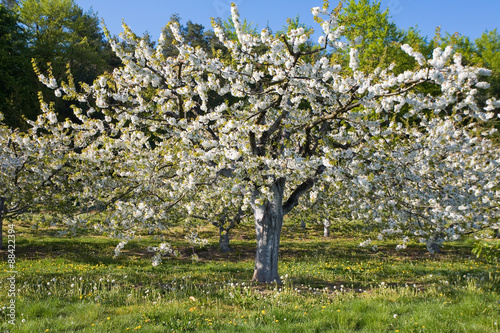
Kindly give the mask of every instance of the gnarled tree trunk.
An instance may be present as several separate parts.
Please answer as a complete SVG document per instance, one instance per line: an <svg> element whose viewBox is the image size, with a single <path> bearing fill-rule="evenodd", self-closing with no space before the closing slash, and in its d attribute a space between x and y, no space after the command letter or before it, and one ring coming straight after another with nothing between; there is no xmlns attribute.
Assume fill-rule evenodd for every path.
<svg viewBox="0 0 500 333"><path fill-rule="evenodd" d="M253 281L268 283L273 282L281 283L280 277L278 271L278 266L279 246L284 214L283 207L283 195L285 184L285 178L280 178L272 185L270 189L273 194L272 200L267 201L264 205L255 205L254 210L256 232L257 244Z"/></svg>

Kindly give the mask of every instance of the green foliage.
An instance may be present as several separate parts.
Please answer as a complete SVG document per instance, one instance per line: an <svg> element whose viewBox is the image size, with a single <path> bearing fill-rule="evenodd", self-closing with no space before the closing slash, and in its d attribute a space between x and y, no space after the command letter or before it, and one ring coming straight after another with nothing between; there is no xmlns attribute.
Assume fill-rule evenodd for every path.
<svg viewBox="0 0 500 333"><path fill-rule="evenodd" d="M32 70L30 59L30 51L27 45L27 35L19 23L18 16L3 5L0 5L0 112L4 114L6 124L12 127L23 128L25 123L23 119L23 115L31 119L35 118L37 107L37 100L36 96L37 86L37 79Z"/></svg>
<svg viewBox="0 0 500 333"><path fill-rule="evenodd" d="M403 40L404 34L395 24L389 20L389 13L388 9L382 12L380 8L380 1L371 2L370 0L349 0L339 15L340 24L345 26L345 36L348 42L351 46L355 46L355 40L359 37L363 38L360 44L356 46L359 51L359 69L365 72L370 72L378 67L385 68L398 59L399 64L400 58L406 56L399 46ZM348 50L342 53L341 57L345 63L349 63ZM396 68L401 71L406 69L403 63L402 68Z"/></svg>
<svg viewBox="0 0 500 333"><path fill-rule="evenodd" d="M231 17L230 17L226 20L217 22L224 28L227 38L234 40L237 40L236 29L233 22ZM258 27L252 22L250 22L245 19L241 22L241 29L243 33L251 34L252 35L256 35L260 32L258 32Z"/></svg>
<svg viewBox="0 0 500 333"><path fill-rule="evenodd" d="M312 27L308 26L304 23L300 23L300 16L298 15L294 18L288 18L287 23L287 25L283 26L282 30L277 31L275 35L278 36L289 33L290 31L294 29L303 28L308 36L313 35L311 34L315 31Z"/></svg>
<svg viewBox="0 0 500 333"><path fill-rule="evenodd" d="M7 7L7 8L12 9L17 5L17 0L2 0L1 3L2 4Z"/></svg>
<svg viewBox="0 0 500 333"><path fill-rule="evenodd" d="M22 0L17 8L19 19L25 29L27 42L31 55L37 62L44 73L47 69L47 63L50 63L55 78L59 80L67 76L68 65L76 82L92 83L97 76L119 64L105 39L102 31L99 26L99 19L93 12L85 12L72 0ZM38 83L38 87L50 101L55 102L56 111L63 120L71 114L68 104L61 100L54 98L53 93Z"/></svg>
<svg viewBox="0 0 500 333"><path fill-rule="evenodd" d="M498 262L500 259L500 242L493 242L479 241L475 243L473 250L472 248L472 253L476 255L476 257L486 260L488 262Z"/></svg>
<svg viewBox="0 0 500 333"><path fill-rule="evenodd" d="M496 29L484 32L480 37L475 40L475 44L476 54L473 60L475 64L486 67L492 71L492 75L485 80L490 83L491 87L486 93L485 98L496 97L500 96L500 35Z"/></svg>
<svg viewBox="0 0 500 333"><path fill-rule="evenodd" d="M221 49L222 45L218 41L212 30L205 31L205 27L201 24L193 23L190 19L185 26L181 23L181 17L177 14L172 14L169 23L177 23L180 28L180 33L188 44L193 47L199 47L205 50L210 54L216 50ZM164 50L163 54L167 57L178 55L178 51L175 45L175 39L168 25L164 27L162 31L165 37L165 40L163 50Z"/></svg>
<svg viewBox="0 0 500 333"><path fill-rule="evenodd" d="M476 52L473 42L471 41L469 37L461 35L457 33L451 34L444 31L444 37L439 26L436 30L436 33L434 37L429 43L429 57L431 54L432 50L438 47L442 49L446 48L446 46L452 46L454 50L462 55L462 65L478 65L474 60Z"/></svg>

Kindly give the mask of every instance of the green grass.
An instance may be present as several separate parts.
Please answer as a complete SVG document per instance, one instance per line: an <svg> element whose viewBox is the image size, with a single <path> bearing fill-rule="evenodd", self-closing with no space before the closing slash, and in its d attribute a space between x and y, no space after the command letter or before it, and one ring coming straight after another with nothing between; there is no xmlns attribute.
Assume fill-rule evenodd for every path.
<svg viewBox="0 0 500 333"><path fill-rule="evenodd" d="M205 248L197 250L201 261L193 262L189 259L192 250L182 239L180 230L172 230L168 236L176 240L175 245L181 252L181 258L166 259L158 268L151 265L152 254L145 250L145 244L154 244L150 237L129 244L121 257L113 259L115 241L86 233L74 238L56 238L56 228L40 228L33 231L27 222L16 224L16 325L7 323L6 309L0 310L0 331L21 332L185 332L445 332L500 332L500 266L477 260L471 256L471 243L446 244L442 254L430 256L420 244L411 244L403 251L395 252L395 243L388 241L379 243L379 252L358 247L360 230L352 228L334 230L333 237L326 240L321 237L321 229L311 224L307 231L285 225L281 248L280 274L284 277L284 285L261 285L252 283L254 244L251 225L242 225L234 234L231 254L222 254L217 251L215 230L208 227L199 232L212 241ZM0 309L8 304L8 266L4 259L0 265ZM2 257L7 259L7 253L2 251Z"/></svg>

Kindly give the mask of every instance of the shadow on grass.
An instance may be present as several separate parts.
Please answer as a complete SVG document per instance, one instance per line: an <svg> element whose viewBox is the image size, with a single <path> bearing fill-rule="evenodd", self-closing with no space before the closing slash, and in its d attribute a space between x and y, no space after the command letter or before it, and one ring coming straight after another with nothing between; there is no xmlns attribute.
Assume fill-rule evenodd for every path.
<svg viewBox="0 0 500 333"><path fill-rule="evenodd" d="M444 247L444 252L440 254L430 255L423 245L409 245L407 249L400 251L395 250L396 243L387 242L379 247L380 251L374 252L369 249L359 247L357 241L353 239L324 239L320 237L309 240L299 240L289 239L282 241L280 251L280 263L308 260L315 261L319 258L324 261L332 260L357 264L369 261L420 261L428 259L437 260L462 259L470 257L470 244L456 244ZM122 250L123 254L117 258L113 257L118 240L101 237L78 237L74 238L64 237L57 238L48 236L41 237L18 238L16 244L16 260L33 260L45 258L61 258L80 263L95 265L99 264L137 266L145 267L151 265L150 260L154 255L146 249L148 245L158 245L151 240L132 241ZM200 260L200 264L214 263L213 272L236 274L241 268L220 265L225 262L242 263L251 270L256 248L254 240L248 240L238 237L239 239L231 241L231 253L222 253L216 243L212 243L201 249L194 250ZM176 266L180 269L185 266L188 271L192 266L191 257L193 250L187 243L177 242L172 245L181 253L180 258L166 258L165 263L168 267ZM307 284L329 286L323 281L311 281ZM2 250L0 254L3 260L7 259L8 251ZM445 275L448 271L444 269L434 271ZM345 284L340 280L339 285Z"/></svg>
<svg viewBox="0 0 500 333"><path fill-rule="evenodd" d="M82 237L74 238L60 238L44 237L36 240L30 239L17 239L16 244L16 260L34 260L46 258L63 258L90 264L95 264L104 263L109 264L117 261L112 256L116 241L97 238ZM7 257L6 251L2 251L2 257Z"/></svg>

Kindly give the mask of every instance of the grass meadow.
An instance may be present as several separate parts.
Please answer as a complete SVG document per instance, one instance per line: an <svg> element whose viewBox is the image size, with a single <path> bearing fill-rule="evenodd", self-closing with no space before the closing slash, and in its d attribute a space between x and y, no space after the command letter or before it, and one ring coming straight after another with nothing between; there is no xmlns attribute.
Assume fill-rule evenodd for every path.
<svg viewBox="0 0 500 333"><path fill-rule="evenodd" d="M15 221L16 239L16 313L15 326L8 322L9 284L10 268L7 263L7 251L1 251L0 276L0 332L398 332L500 332L500 264L478 260L471 253L472 241L444 245L442 254L430 255L422 244L410 243L403 251L395 251L395 241L378 242L378 251L358 246L365 238L359 226L333 226L331 238L323 239L321 226L311 224L304 230L289 221L284 226L281 245L280 272L285 282L281 285L264 285L251 282L255 243L252 225L242 225L232 232L232 253L219 253L215 228L208 226L199 230L200 235L209 239L208 245L196 251L200 261L191 261L192 249L184 239L181 228L169 231L167 236L181 253L179 258L168 258L156 268L151 265L152 254L146 250L148 244L155 244L151 236L129 243L119 258L112 258L117 241L90 234L83 234L76 237L56 237L57 228L51 227L32 229L30 221Z"/></svg>

